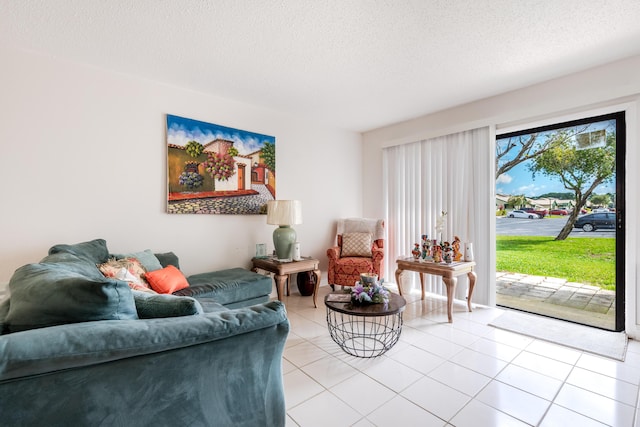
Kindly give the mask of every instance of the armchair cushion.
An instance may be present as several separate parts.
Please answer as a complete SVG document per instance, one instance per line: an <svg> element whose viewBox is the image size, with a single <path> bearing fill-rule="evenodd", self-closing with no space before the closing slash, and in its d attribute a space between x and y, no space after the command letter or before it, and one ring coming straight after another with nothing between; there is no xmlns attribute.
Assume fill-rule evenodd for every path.
<svg viewBox="0 0 640 427"><path fill-rule="evenodd" d="M379 219L359 218L348 218L337 221L336 245L327 250L328 262L328 281L330 285L354 286L359 279L361 273L368 273L377 274L379 278L384 278L383 264L384 252L384 221Z"/></svg>
<svg viewBox="0 0 640 427"><path fill-rule="evenodd" d="M342 237L342 257L372 257L372 233L356 232L352 233L345 233Z"/></svg>

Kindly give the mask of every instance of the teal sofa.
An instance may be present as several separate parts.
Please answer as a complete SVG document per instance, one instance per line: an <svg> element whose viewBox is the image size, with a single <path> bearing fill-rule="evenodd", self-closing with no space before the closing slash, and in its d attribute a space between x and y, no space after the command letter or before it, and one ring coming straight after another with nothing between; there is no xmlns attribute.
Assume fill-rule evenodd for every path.
<svg viewBox="0 0 640 427"><path fill-rule="evenodd" d="M286 423L282 375L282 356L289 326L284 304L274 301L263 301L267 278L271 289L271 279L242 269L225 270L187 278L189 285L180 295L155 295L131 290L126 282L104 277L96 266L110 257L105 240L99 239L74 245L55 245L41 262L24 266L16 270L9 284L10 299L0 304L0 422L4 426L282 426ZM178 265L178 257L169 253L156 255L162 265Z"/></svg>

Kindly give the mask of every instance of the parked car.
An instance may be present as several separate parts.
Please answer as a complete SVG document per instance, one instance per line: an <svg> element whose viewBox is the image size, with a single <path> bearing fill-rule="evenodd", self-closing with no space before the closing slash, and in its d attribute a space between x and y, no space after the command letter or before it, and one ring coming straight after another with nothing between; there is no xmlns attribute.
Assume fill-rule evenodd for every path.
<svg viewBox="0 0 640 427"><path fill-rule="evenodd" d="M522 210L513 210L507 214L507 217L512 218L520 218L537 219L541 217L537 214L532 212L526 212Z"/></svg>
<svg viewBox="0 0 640 427"><path fill-rule="evenodd" d="M537 214L540 218L544 218L547 214L548 216L548 210L546 209L541 209L527 208L522 209L522 210L528 213L533 213Z"/></svg>
<svg viewBox="0 0 640 427"><path fill-rule="evenodd" d="M604 213L609 212L609 209L607 208L596 208L592 210L592 213Z"/></svg>
<svg viewBox="0 0 640 427"><path fill-rule="evenodd" d="M581 209L580 211L580 215L588 213L589 212L585 209ZM573 213L573 210L569 210L568 212L569 214Z"/></svg>
<svg viewBox="0 0 640 427"><path fill-rule="evenodd" d="M563 209L554 209L550 211L551 216L552 215L568 215L568 211Z"/></svg>
<svg viewBox="0 0 640 427"><path fill-rule="evenodd" d="M600 213L593 213L582 216L578 218L574 224L574 228L582 228L584 231L589 232L594 231L598 229L611 229L615 228L616 220L616 216L614 213L606 212Z"/></svg>

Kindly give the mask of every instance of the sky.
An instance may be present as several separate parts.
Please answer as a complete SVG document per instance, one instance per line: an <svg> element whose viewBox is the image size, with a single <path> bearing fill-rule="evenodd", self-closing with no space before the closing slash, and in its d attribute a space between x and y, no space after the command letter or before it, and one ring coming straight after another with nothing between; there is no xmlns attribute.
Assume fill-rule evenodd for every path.
<svg viewBox="0 0 640 427"><path fill-rule="evenodd" d="M234 142L234 147L238 150L239 154L249 154L259 150L266 141L275 144L275 137L252 132L227 127L219 125L186 118L171 115L167 115L167 143L181 146L185 146L189 141L194 140L204 145L218 138L229 140Z"/></svg>
<svg viewBox="0 0 640 427"><path fill-rule="evenodd" d="M528 166L533 162L527 161L518 165L496 179L496 193L506 195L524 195L528 197L537 197L547 193L556 192L570 192L562 184L559 179L546 176L541 173L537 173L534 180ZM597 187L594 193L598 194L609 193L615 193L615 179L612 182L603 184ZM612 122L603 122L592 124L588 131L606 128L610 129Z"/></svg>
<svg viewBox="0 0 640 427"><path fill-rule="evenodd" d="M520 164L498 178L496 182L496 193L506 195L519 195L523 194L528 197L536 197L546 193L557 192L570 192L562 184L559 180L550 178L540 173L536 174L535 180L527 167L528 162ZM595 191L596 194L611 193L615 193L615 181L598 186Z"/></svg>

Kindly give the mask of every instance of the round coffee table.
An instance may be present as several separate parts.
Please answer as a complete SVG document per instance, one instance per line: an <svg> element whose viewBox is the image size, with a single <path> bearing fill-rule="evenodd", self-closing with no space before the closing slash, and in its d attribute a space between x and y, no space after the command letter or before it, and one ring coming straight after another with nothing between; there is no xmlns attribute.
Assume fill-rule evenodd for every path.
<svg viewBox="0 0 640 427"><path fill-rule="evenodd" d="M375 304L357 305L347 301L335 301L341 298L349 298L349 294L328 294L325 298L326 313L328 328L332 339L347 353L354 356L364 358L376 357L382 355L396 344L400 336L403 322L402 316L406 303L404 297L390 292L389 304Z"/></svg>

